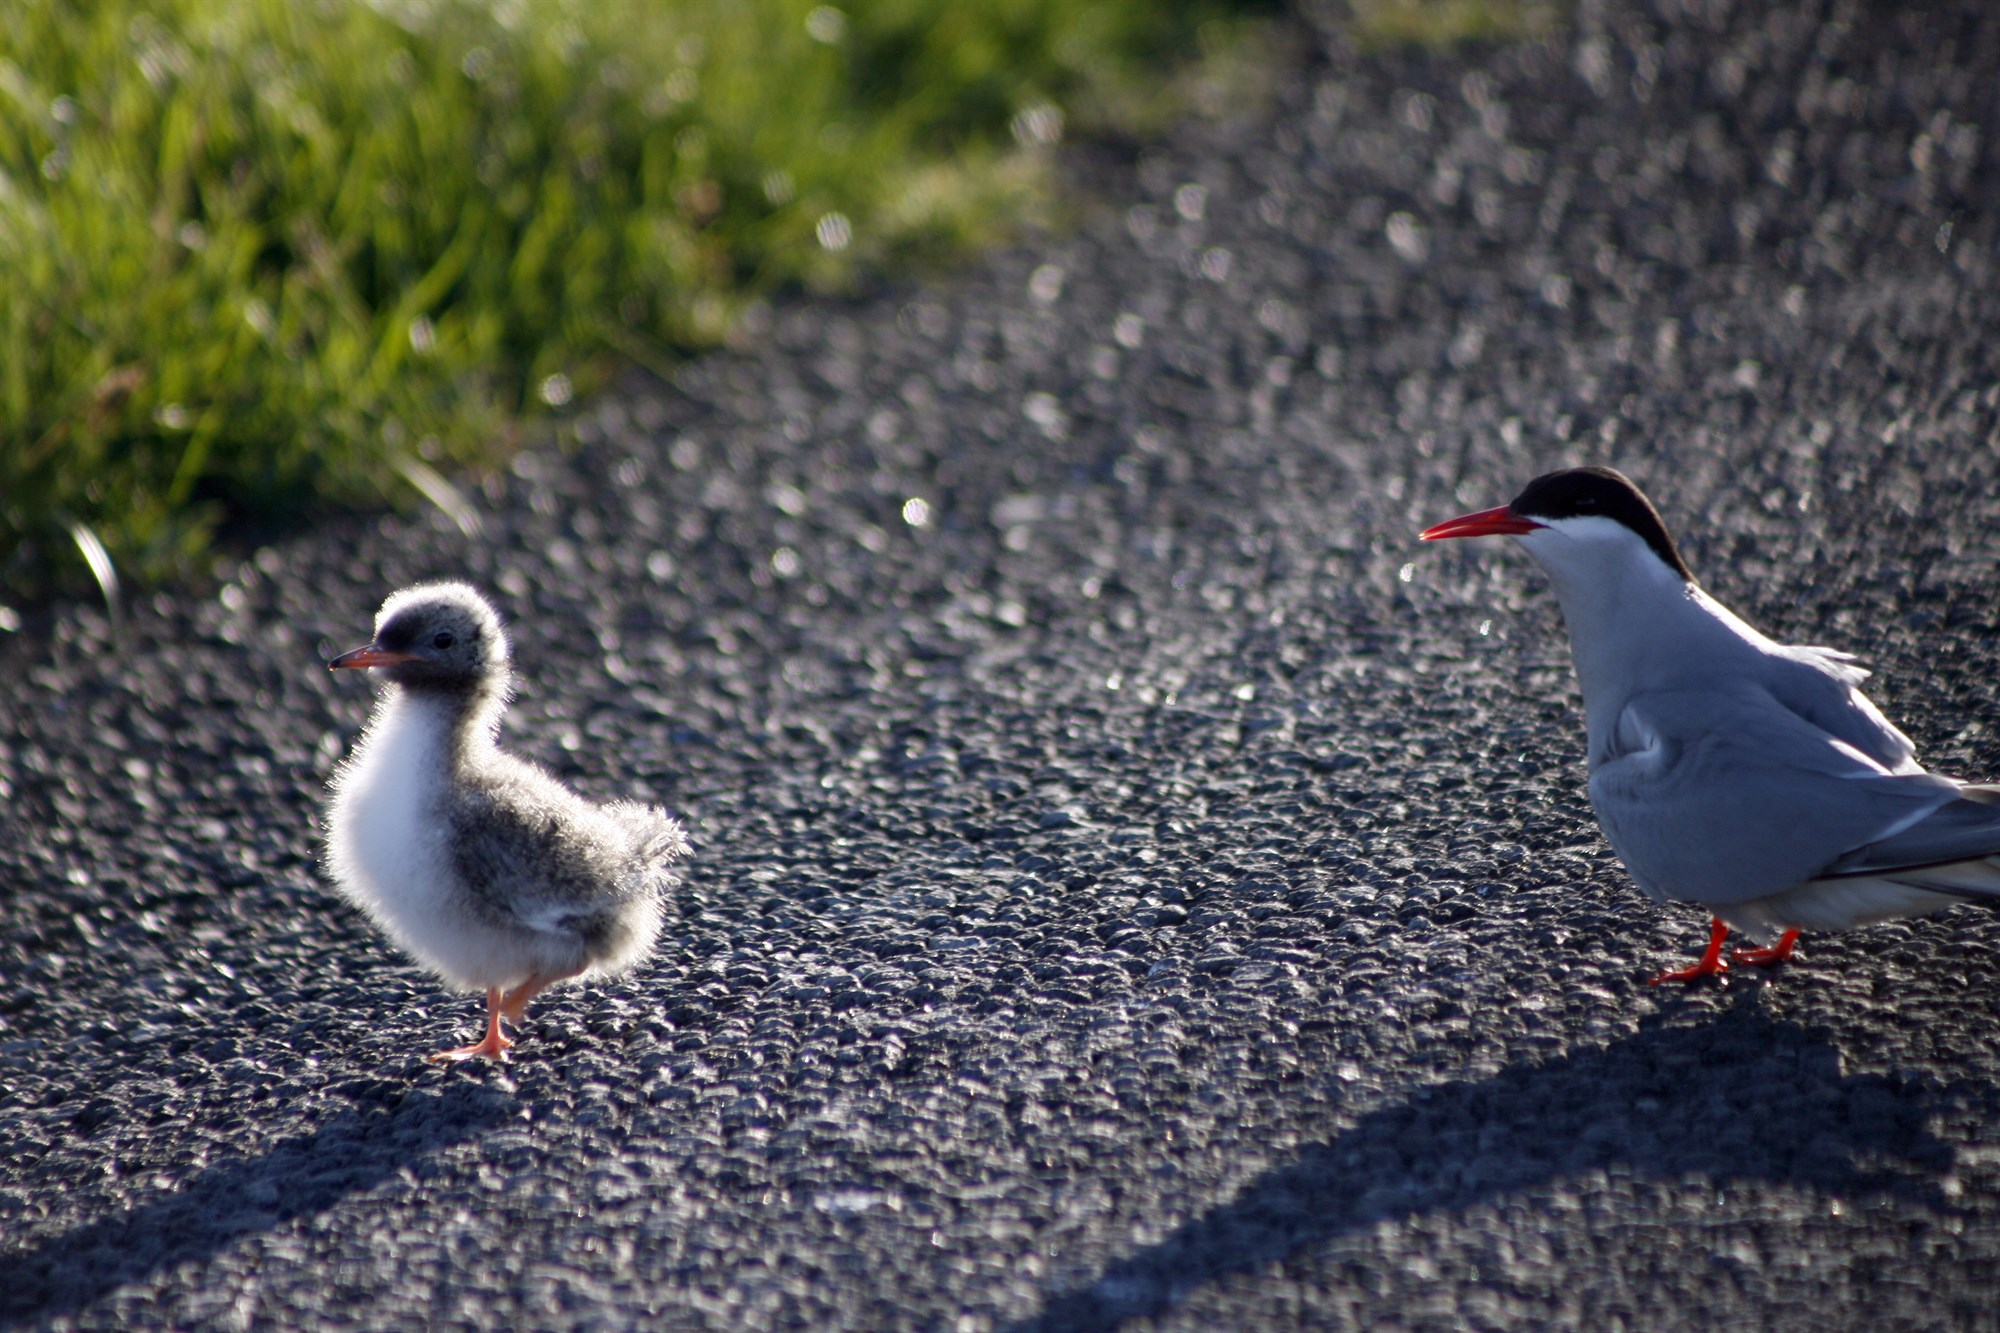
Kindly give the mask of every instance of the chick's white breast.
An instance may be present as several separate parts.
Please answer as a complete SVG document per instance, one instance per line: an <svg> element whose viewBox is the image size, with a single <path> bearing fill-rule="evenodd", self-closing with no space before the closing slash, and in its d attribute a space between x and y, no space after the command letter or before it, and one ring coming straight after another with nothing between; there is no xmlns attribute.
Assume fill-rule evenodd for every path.
<svg viewBox="0 0 2000 1333"><path fill-rule="evenodd" d="M420 946L421 921L442 911L448 865L436 812L445 781L445 729L422 711L393 698L384 702L350 759L335 775L329 821L329 864L339 888L408 947Z"/></svg>

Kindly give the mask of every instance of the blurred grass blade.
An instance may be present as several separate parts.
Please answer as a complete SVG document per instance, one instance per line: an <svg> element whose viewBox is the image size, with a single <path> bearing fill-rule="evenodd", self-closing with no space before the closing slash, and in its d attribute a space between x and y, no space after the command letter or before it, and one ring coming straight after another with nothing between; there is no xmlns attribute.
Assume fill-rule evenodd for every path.
<svg viewBox="0 0 2000 1333"><path fill-rule="evenodd" d="M398 472L418 491L449 518L467 539L477 540L483 536L483 524L476 509L457 488L433 468L414 456L399 454L393 459Z"/></svg>
<svg viewBox="0 0 2000 1333"><path fill-rule="evenodd" d="M109 552L94 530L82 522L72 520L67 523L69 533L100 589L115 636L121 636L122 612L122 597L118 575Z"/></svg>

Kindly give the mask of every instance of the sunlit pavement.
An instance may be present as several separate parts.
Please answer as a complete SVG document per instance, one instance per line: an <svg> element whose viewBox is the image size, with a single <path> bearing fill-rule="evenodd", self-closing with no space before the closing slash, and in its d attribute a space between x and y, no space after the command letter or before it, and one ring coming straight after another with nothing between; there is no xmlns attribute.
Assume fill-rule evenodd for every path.
<svg viewBox="0 0 2000 1333"><path fill-rule="evenodd" d="M1269 107L1188 128L1133 160L1085 146L1070 159L1084 220L952 278L840 305L783 305L753 345L596 402L471 500L476 538L439 511L335 522L250 553L222 586L128 605L119 643L97 607L42 607L0 642L0 1318L19 1326L941 1328L1980 1327L2000 1278L2000 922L1977 910L1806 941L1794 966L1677 993L1643 983L1700 945L1699 915L1648 905L1602 844L1582 793L1581 720L1554 603L1524 557L1417 546L1415 532L1562 462L1615 462L1647 486L1716 595L1779 637L1852 649L1878 671L1871 690L1942 771L1998 777L2000 288L1995 272L2000 24L1981 7L1686 5L1588 7L1561 41L1447 56L1358 55L1304 34ZM592 796L642 795L687 817L699 846L664 949L634 977L540 1001L508 1067L431 1065L423 1054L473 1032L480 1010L394 956L314 869L318 792L368 703L322 661L362 637L385 590L425 575L475 579L509 616L525 681L508 738Z"/></svg>

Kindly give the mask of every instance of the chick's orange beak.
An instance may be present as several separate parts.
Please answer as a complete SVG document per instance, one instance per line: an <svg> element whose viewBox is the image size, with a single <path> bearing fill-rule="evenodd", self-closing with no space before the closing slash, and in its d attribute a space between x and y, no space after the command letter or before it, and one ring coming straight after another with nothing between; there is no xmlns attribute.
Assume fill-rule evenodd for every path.
<svg viewBox="0 0 2000 1333"><path fill-rule="evenodd" d="M341 654L328 663L329 669L385 667L418 660L416 654L384 650L372 643Z"/></svg>

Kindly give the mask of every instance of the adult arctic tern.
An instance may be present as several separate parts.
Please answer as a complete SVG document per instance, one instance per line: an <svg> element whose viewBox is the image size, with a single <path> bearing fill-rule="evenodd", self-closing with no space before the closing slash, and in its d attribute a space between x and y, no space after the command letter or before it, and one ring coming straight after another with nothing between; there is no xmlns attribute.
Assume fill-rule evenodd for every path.
<svg viewBox="0 0 2000 1333"><path fill-rule="evenodd" d="M1568 629L1586 713L1590 797L1604 834L1637 882L1654 900L1699 903L1713 918L1706 952L1692 967L1660 973L1653 982L1693 980L1728 970L1722 946L1731 928L1776 944L1731 955L1738 964L1767 965L1789 959L1800 929L1833 930L1934 911L1970 899L2000 899L2000 785L1969 784L1924 770L1909 741L1856 686L1868 675L1845 652L1776 643L1721 606L1698 585L1653 506L1630 479L1607 467L1557 471L1535 479L1510 503L1426 528L1420 539L1513 535L1551 578Z"/></svg>

